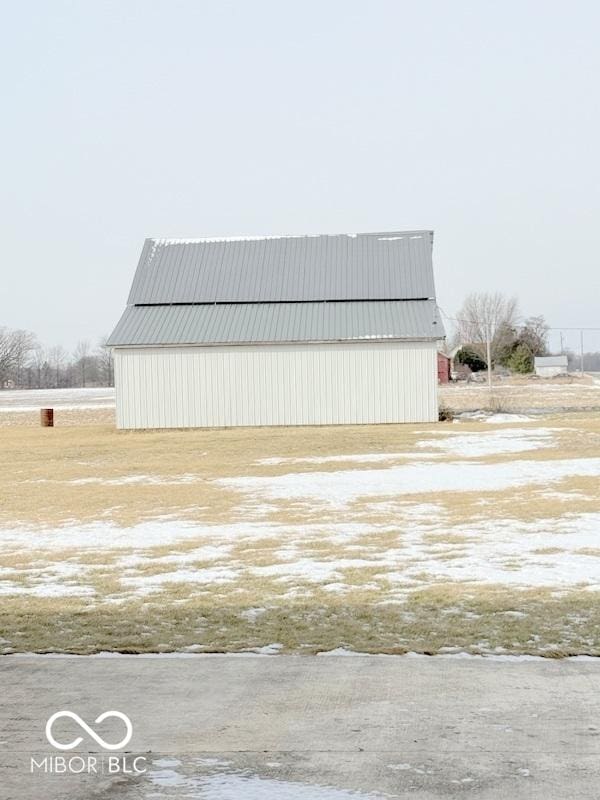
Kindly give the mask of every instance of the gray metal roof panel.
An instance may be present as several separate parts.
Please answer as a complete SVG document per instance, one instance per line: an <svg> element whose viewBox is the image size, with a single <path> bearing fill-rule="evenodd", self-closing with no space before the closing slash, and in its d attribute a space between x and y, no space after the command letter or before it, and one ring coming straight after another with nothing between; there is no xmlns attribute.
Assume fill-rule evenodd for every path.
<svg viewBox="0 0 600 800"><path fill-rule="evenodd" d="M413 299L435 298L432 261L432 231L410 231L381 233L278 237L254 237L231 239L149 239L145 242L129 296L128 304L268 302L339 300Z"/></svg>
<svg viewBox="0 0 600 800"><path fill-rule="evenodd" d="M444 328L434 301L352 301L348 302L172 305L128 306L108 341L111 346L192 345L311 342L371 339L440 339L444 337Z"/></svg>

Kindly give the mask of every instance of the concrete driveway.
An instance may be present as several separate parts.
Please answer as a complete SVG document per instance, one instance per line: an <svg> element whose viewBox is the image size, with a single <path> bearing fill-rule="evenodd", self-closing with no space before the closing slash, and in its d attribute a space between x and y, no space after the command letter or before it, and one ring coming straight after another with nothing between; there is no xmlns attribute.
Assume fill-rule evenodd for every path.
<svg viewBox="0 0 600 800"><path fill-rule="evenodd" d="M0 797L22 800L89 798L207 798L211 800L363 800L381 797L436 798L450 796L477 798L589 798L597 796L600 783L600 661L527 661L394 657L284 657L236 656L63 658L6 656L0 659ZM127 723L117 715L95 722L106 711L119 711L131 720L131 738L122 747L107 749L127 739ZM44 732L49 717L66 709L79 717L58 716L50 727L52 745Z"/></svg>

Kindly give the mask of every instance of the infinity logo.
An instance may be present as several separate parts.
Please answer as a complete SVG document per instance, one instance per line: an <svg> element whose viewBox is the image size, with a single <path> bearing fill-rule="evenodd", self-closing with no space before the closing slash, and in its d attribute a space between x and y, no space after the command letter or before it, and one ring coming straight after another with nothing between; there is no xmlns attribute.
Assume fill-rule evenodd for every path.
<svg viewBox="0 0 600 800"><path fill-rule="evenodd" d="M52 727L55 721L60 718L65 717L73 719L98 745L107 750L117 750L125 746L130 740L132 736L133 730L131 722L127 715L121 712L113 710L104 712L94 720L97 725L110 717L116 717L123 721L126 727L126 735L122 740L115 744L107 743L80 717L76 713L66 710L55 712L48 720L45 729L46 738L52 746L60 750L71 750L78 746L84 739L80 736L67 744L60 743L52 736Z"/></svg>

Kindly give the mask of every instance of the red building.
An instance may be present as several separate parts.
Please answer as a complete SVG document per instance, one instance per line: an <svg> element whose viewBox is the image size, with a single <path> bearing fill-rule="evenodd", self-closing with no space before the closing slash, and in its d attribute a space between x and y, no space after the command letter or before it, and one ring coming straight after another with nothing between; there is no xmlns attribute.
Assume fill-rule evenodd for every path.
<svg viewBox="0 0 600 800"><path fill-rule="evenodd" d="M438 383L449 383L451 376L451 361L450 357L438 351L437 356L437 361Z"/></svg>

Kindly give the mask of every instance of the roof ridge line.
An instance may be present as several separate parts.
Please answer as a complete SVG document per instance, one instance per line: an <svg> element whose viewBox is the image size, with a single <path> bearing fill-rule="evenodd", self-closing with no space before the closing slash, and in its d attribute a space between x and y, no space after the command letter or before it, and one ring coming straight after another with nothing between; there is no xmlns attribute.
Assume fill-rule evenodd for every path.
<svg viewBox="0 0 600 800"><path fill-rule="evenodd" d="M286 239L340 237L356 238L365 236L402 238L406 236L429 234L433 236L433 229L417 229L413 230L404 230L382 231L347 233L349 232L333 233L299 234L276 234L254 235L213 236L197 237L147 237L147 241L162 245L179 244L191 244L271 240Z"/></svg>

